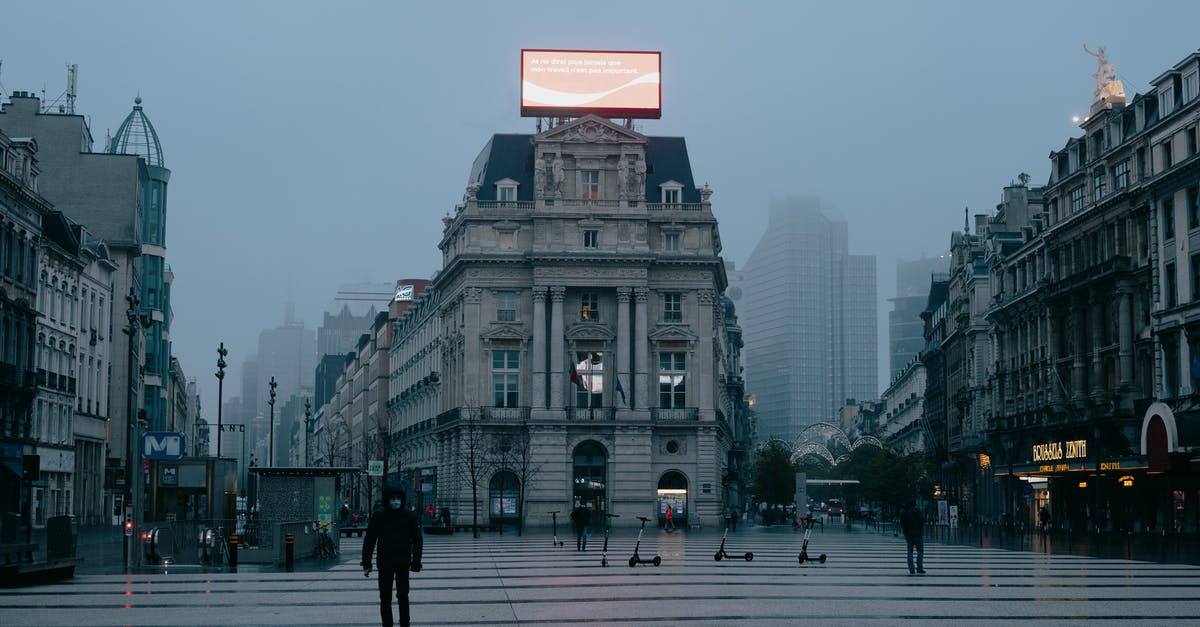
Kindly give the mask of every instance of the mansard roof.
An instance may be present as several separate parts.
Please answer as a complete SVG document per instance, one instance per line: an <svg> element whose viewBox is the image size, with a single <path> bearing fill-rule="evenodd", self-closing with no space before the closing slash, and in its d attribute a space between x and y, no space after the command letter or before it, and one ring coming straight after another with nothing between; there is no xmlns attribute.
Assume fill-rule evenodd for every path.
<svg viewBox="0 0 1200 627"><path fill-rule="evenodd" d="M533 202L534 198L534 134L494 134L472 164L469 181L480 185L476 198L485 201L497 200L496 182L510 178L518 184L517 200ZM644 199L648 202L661 202L660 184L673 180L683 185L681 203L700 203L701 199L693 178L685 137L644 137L646 168ZM550 134L561 130L564 134L585 123L595 124L598 119L590 116L572 122L542 134L539 139L554 139L558 136ZM630 141L641 141L642 135L605 120L601 120L608 131L624 135L616 141L626 138Z"/></svg>

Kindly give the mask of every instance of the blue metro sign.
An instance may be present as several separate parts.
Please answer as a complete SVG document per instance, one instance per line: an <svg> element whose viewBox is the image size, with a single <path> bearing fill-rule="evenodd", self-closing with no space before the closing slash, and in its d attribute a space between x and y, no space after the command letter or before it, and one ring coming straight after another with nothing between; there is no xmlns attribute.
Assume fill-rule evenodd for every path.
<svg viewBox="0 0 1200 627"><path fill-rule="evenodd" d="M177 460L182 458L184 453L183 434L176 432L148 432L143 435L142 442L142 455L145 460Z"/></svg>

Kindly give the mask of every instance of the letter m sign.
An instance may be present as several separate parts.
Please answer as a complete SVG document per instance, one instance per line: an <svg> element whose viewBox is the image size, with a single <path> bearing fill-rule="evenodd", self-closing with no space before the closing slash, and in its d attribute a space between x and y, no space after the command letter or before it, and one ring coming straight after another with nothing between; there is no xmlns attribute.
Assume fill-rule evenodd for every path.
<svg viewBox="0 0 1200 627"><path fill-rule="evenodd" d="M177 460L183 457L184 448L182 434L175 432L149 432L143 435L142 444L142 454L144 459L151 460Z"/></svg>

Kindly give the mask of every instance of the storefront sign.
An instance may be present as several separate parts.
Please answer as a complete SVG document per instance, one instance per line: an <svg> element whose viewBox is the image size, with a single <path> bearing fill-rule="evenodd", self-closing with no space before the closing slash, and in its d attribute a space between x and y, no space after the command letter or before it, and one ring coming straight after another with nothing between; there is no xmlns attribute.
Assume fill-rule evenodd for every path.
<svg viewBox="0 0 1200 627"><path fill-rule="evenodd" d="M1033 461L1037 462L1056 461L1066 459L1078 459L1087 457L1087 448L1086 439L1061 442L1053 442L1042 444L1035 444L1032 449Z"/></svg>

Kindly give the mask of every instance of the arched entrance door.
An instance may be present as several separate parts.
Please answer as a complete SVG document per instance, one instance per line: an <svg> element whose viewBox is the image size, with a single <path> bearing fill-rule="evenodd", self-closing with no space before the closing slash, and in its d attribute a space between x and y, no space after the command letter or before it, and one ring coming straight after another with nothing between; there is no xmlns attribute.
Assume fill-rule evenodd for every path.
<svg viewBox="0 0 1200 627"><path fill-rule="evenodd" d="M519 485L516 475L510 471L500 471L493 476L489 484L489 517L492 524L516 524L518 520L518 509Z"/></svg>
<svg viewBox="0 0 1200 627"><path fill-rule="evenodd" d="M668 506L672 507L674 526L679 527L687 524L688 501L688 485L686 476L677 471L668 471L660 477L657 490L658 506L658 515L660 524L665 524L666 510Z"/></svg>
<svg viewBox="0 0 1200 627"><path fill-rule="evenodd" d="M578 501L591 509L593 524L598 523L606 513L607 504L606 481L606 453L600 445L592 440L580 444L576 447L573 456L573 497L572 508Z"/></svg>

